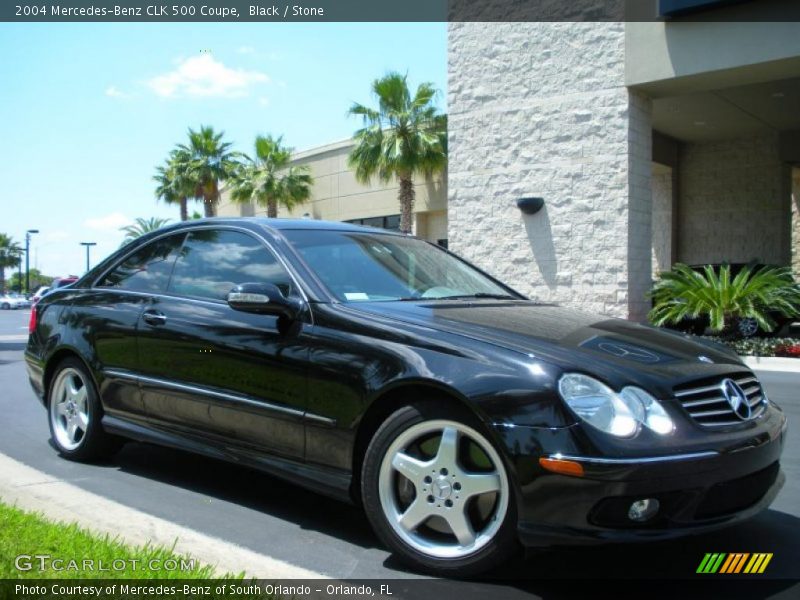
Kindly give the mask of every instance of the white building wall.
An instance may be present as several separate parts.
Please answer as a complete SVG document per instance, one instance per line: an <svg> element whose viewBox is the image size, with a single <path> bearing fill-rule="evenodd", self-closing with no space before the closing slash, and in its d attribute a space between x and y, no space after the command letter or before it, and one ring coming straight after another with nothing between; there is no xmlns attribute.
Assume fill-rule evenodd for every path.
<svg viewBox="0 0 800 600"><path fill-rule="evenodd" d="M644 296L651 282L651 145L650 102L625 88L625 23L510 23L486 25L479 23L450 23L449 28L449 204L448 227L451 248L531 297L622 317L644 318L648 304ZM523 217L514 202L521 196L544 196L546 205L537 215Z"/></svg>
<svg viewBox="0 0 800 600"><path fill-rule="evenodd" d="M672 230L673 208L673 177L672 170L668 167L659 166L653 170L652 181L652 195L653 199L652 220L652 268L653 274L669 270L672 265Z"/></svg>
<svg viewBox="0 0 800 600"><path fill-rule="evenodd" d="M790 168L780 160L777 134L752 138L706 143L682 143L679 159L680 198L679 261L688 264L754 261L786 265L790 263Z"/></svg>

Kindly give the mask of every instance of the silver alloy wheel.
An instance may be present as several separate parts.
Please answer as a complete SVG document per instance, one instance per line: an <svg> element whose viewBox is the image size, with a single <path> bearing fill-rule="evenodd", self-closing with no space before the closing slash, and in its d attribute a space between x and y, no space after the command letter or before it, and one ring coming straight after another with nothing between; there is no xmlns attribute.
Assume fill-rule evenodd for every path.
<svg viewBox="0 0 800 600"><path fill-rule="evenodd" d="M401 433L389 447L381 462L379 477L379 496L383 512L395 533L407 544L423 554L437 558L461 558L475 553L492 540L502 525L508 509L509 487L507 475L500 456L484 436L462 423L446 420L431 420L413 426ZM463 468L461 458L462 436L477 445L491 462L491 471L468 471ZM407 453L409 447L435 434L442 434L436 456L428 460L422 460ZM402 505L398 494L398 487L409 482L413 485L415 496L406 507ZM488 498L488 511L480 517L478 527L474 526L475 503Z"/></svg>
<svg viewBox="0 0 800 600"><path fill-rule="evenodd" d="M51 395L49 411L53 431L58 443L63 449L71 451L77 449L84 440L89 424L89 402L87 385L81 373L72 368L67 368L60 372L53 386L53 391Z"/></svg>

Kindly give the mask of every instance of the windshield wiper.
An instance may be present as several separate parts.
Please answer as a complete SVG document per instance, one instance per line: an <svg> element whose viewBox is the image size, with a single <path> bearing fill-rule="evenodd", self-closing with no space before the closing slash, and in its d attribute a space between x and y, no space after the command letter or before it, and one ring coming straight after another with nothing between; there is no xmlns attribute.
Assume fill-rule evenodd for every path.
<svg viewBox="0 0 800 600"><path fill-rule="evenodd" d="M506 294L478 293L473 294L468 294L444 296L430 299L439 300L447 300L468 299L472 298L481 299L493 299L514 300L518 299L516 297Z"/></svg>
<svg viewBox="0 0 800 600"><path fill-rule="evenodd" d="M419 296L399 297L391 300L401 302L416 301L425 302L439 300L477 299L491 299L512 300L516 300L519 298L505 294L479 293L473 294L466 294L442 296L430 296L432 297Z"/></svg>

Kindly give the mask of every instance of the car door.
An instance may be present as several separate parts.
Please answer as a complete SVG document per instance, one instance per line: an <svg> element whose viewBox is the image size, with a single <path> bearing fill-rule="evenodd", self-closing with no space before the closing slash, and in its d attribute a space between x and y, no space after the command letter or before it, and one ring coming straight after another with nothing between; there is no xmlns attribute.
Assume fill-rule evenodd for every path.
<svg viewBox="0 0 800 600"><path fill-rule="evenodd" d="M101 374L100 389L106 412L112 415L144 419L144 410L136 377L138 366L136 331L140 316L155 294L164 293L185 234L181 233L160 238L145 245L126 257L99 278L91 290L81 294L76 294L67 318L73 323L71 330L80 331L84 342L91 350L95 363L94 367Z"/></svg>
<svg viewBox="0 0 800 600"><path fill-rule="evenodd" d="M203 228L190 231L177 260L166 295L155 298L142 314L138 334L139 359L143 400L149 419L157 426L174 430L188 436L203 436L222 446L236 445L296 458L304 454L303 416L306 402L307 348L307 323L299 323L289 331L279 328L278 317L236 311L227 305L227 293L238 283L263 282L276 284L286 295L299 293L291 277L264 242L245 230L217 228Z"/></svg>

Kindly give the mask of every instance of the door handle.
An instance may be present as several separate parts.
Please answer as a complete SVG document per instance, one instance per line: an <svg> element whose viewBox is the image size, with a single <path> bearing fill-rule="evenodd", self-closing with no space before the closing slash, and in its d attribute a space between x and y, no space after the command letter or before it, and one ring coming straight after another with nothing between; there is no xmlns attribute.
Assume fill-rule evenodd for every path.
<svg viewBox="0 0 800 600"><path fill-rule="evenodd" d="M162 325L166 323L167 318L164 314L157 311L149 310L144 312L142 316L143 320L148 324L154 326Z"/></svg>

